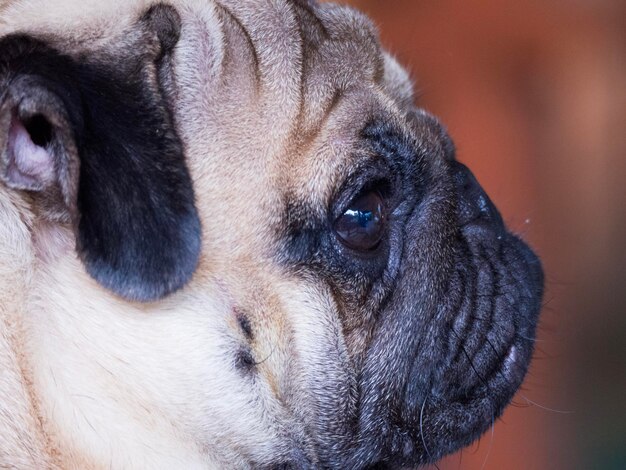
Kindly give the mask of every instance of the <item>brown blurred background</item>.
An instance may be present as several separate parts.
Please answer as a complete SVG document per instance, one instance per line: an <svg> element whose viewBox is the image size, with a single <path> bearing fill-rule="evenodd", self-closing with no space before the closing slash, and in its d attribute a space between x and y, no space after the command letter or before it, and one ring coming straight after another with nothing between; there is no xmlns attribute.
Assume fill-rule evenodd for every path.
<svg viewBox="0 0 626 470"><path fill-rule="evenodd" d="M469 165L502 212L510 227L531 243L542 257L547 276L547 290L535 359L523 388L502 418L481 442L439 463L440 469L589 469L626 470L626 0L350 0L352 4L370 15L379 27L383 43L410 70L421 93L417 103L442 118L456 142L459 159Z"/></svg>

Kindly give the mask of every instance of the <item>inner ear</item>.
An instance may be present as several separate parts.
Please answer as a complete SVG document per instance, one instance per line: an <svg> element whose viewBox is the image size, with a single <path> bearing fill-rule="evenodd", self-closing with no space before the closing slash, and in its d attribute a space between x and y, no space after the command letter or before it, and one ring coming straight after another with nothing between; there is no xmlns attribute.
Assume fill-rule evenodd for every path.
<svg viewBox="0 0 626 470"><path fill-rule="evenodd" d="M63 162L67 162L68 158L58 140L63 138L56 133L54 123L59 124L63 121L63 105L40 84L28 79L15 79L0 105L0 179L13 189L42 192L46 191L53 186L59 186L59 170L68 167ZM25 89L29 92L24 94Z"/></svg>
<svg viewBox="0 0 626 470"><path fill-rule="evenodd" d="M17 113L12 113L5 153L3 157L5 168L3 178L12 188L28 190L42 190L55 181L54 158L50 148L52 137L52 128L49 122L41 115L37 115L24 120L20 119Z"/></svg>

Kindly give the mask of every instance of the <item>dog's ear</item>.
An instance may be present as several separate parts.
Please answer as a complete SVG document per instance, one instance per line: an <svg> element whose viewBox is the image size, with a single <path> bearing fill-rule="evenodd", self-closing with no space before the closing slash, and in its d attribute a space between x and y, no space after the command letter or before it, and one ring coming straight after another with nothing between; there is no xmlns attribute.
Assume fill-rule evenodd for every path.
<svg viewBox="0 0 626 470"><path fill-rule="evenodd" d="M199 255L201 230L195 206L191 180L186 166L181 142L177 134L158 78L161 61L174 47L178 38L180 19L171 7L157 6L139 20L136 49L117 59L104 53L97 57L76 59L55 49L44 42L25 35L8 36L0 40L0 178L8 187L31 192L42 199L58 201L76 227L77 250L88 272L102 285L128 300L149 301L158 299L182 287L195 271Z"/></svg>

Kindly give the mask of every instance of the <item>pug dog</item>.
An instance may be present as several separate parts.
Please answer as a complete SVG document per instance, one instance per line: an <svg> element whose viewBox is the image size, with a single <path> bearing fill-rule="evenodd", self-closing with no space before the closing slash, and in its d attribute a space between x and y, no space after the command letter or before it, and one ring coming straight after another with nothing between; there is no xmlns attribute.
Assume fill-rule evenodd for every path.
<svg viewBox="0 0 626 470"><path fill-rule="evenodd" d="M468 169L456 160L452 142L437 120L415 105L409 76L380 45L373 23L354 9L306 0L2 0L0 14L0 467L20 469L209 469L352 469L413 467L434 461L474 441L493 424L522 382L531 357L543 285L540 263L531 250L505 227L499 213Z"/></svg>

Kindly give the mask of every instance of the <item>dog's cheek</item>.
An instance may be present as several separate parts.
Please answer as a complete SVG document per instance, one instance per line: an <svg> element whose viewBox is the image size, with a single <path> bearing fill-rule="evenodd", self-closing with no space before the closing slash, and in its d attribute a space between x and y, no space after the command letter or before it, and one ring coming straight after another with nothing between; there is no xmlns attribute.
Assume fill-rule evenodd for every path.
<svg viewBox="0 0 626 470"><path fill-rule="evenodd" d="M401 263L394 288L378 317L378 321L367 351L360 382L361 393L360 430L359 440L363 443L362 449L356 454L354 463L365 464L391 463L396 466L417 465L429 461L429 455L437 455L440 449L426 449L423 442L430 442L429 435L431 430L420 426L422 409L432 388L435 374L446 354L446 319L442 317L441 305L445 302L449 280L454 271L455 245L457 230L452 186L447 178L434 175L432 185L426 188L426 197L405 225L404 246Z"/></svg>

